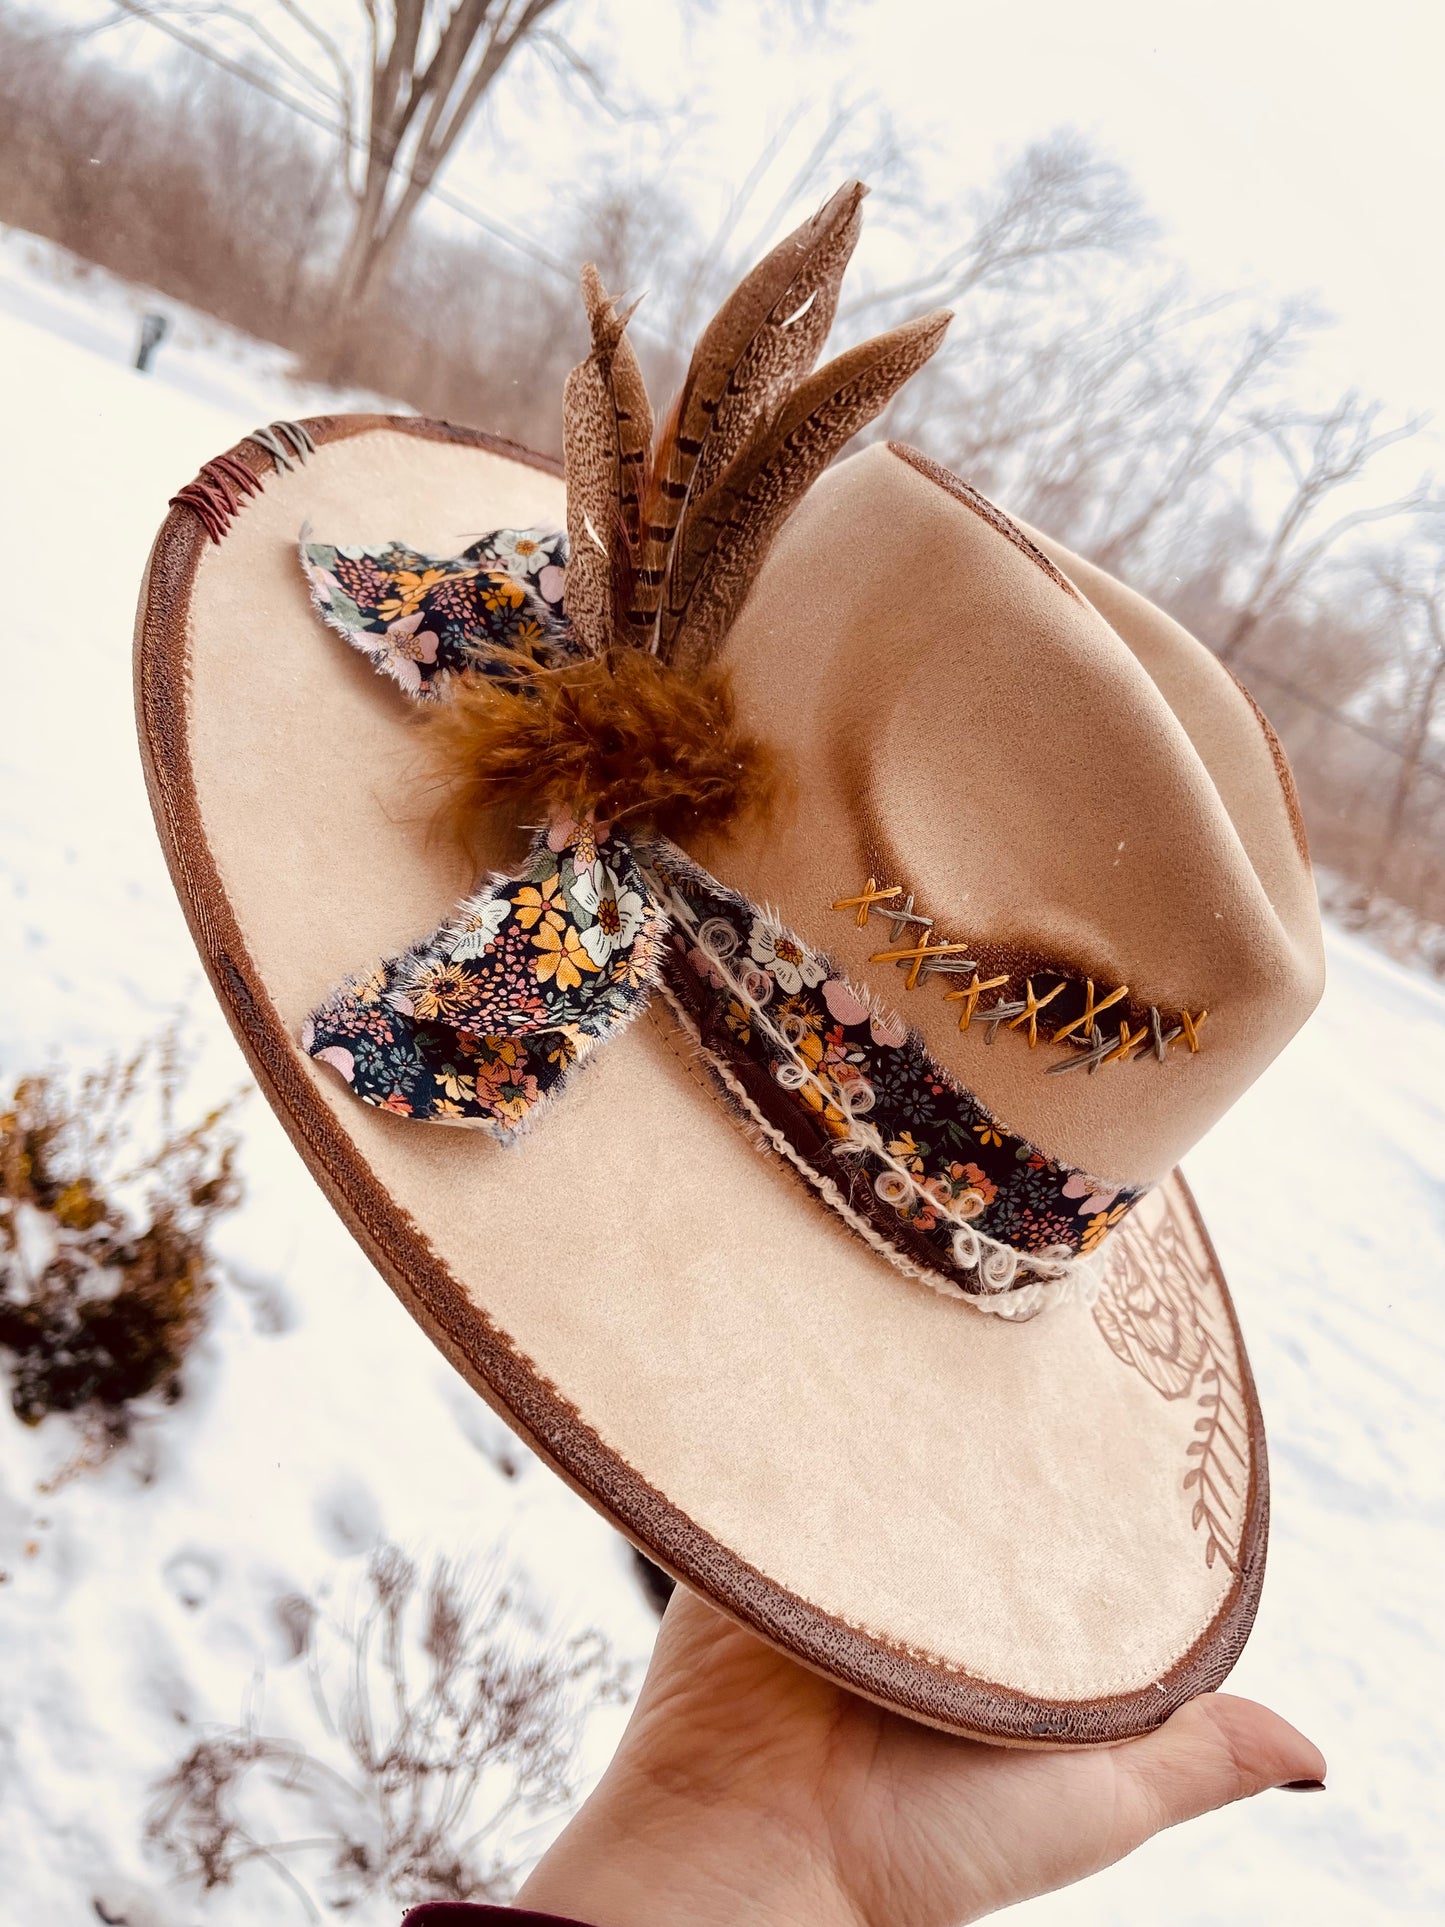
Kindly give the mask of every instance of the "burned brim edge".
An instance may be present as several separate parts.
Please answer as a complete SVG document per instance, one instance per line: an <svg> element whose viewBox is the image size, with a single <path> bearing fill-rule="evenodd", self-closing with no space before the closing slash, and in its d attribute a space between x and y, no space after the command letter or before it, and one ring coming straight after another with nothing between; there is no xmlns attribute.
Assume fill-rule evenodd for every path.
<svg viewBox="0 0 1445 1927"><path fill-rule="evenodd" d="M827 1613L786 1589L724 1547L633 1470L529 1364L454 1278L400 1204L386 1192L327 1103L260 979L205 835L190 748L190 603L195 574L210 538L199 518L184 505L172 508L153 547L137 614L134 662L137 721L143 770L166 861L204 967L257 1081L326 1196L408 1311L473 1387L567 1483L667 1571L779 1650L866 1697L939 1728L999 1744L1111 1745L1157 1727L1190 1698L1221 1685L1245 1645L1263 1584L1269 1513L1266 1450L1258 1403L1241 1343L1238 1351L1249 1417L1250 1487L1237 1568L1213 1619L1163 1675L1138 1689L1080 1702L1039 1698L975 1677L961 1668ZM560 465L500 437L422 418L359 415L310 417L302 424L317 449L367 433L386 433L472 448L544 473L560 475ZM278 465L262 444L247 437L227 453L263 485ZM1187 1188L1175 1176L1215 1272L1219 1263ZM1241 1340L1233 1307L1223 1294L1232 1336Z"/></svg>

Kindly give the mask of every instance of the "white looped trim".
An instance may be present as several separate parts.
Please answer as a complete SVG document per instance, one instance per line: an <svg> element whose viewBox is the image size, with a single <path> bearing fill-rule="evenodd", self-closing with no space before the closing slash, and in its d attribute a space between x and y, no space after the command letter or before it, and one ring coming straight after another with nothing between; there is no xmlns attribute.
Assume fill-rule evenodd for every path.
<svg viewBox="0 0 1445 1927"><path fill-rule="evenodd" d="M696 934L696 941L706 954L721 961L726 961L736 954L741 945L741 937L732 925L724 918L710 918L702 923Z"/></svg>
<svg viewBox="0 0 1445 1927"><path fill-rule="evenodd" d="M886 1165L872 1186L880 1199L894 1207L917 1195L954 1228L950 1250L960 1269L976 1270L987 1290L969 1293L939 1272L925 1270L896 1251L869 1223L848 1207L835 1187L800 1160L784 1136L760 1118L751 1102L744 1102L776 1147L810 1177L842 1216L899 1269L946 1295L960 1298L980 1311L1023 1320L1055 1304L1075 1299L1092 1305L1102 1282L1093 1257L1058 1244L1036 1253L1024 1252L993 1238L968 1221L987 1207L981 1193L970 1189L946 1201L927 1188L905 1164L888 1151L875 1127L854 1121L861 1113L849 1087L822 1076L796 1052L802 1029L791 1017L774 1018L764 1009L775 987L771 975L746 961L738 972L729 967L742 942L726 919L710 918L699 924L686 900L653 873L651 880L679 928L706 952L727 987L746 1008L756 1028L776 1046L783 1060L773 1075L788 1090L812 1089L824 1114L839 1113L849 1122L849 1133L833 1142L836 1153L867 1151ZM860 1078L854 1089L868 1092L865 1109L872 1109L873 1089ZM736 1081L714 1060L728 1087L738 1096ZM718 939L719 924L733 942Z"/></svg>
<svg viewBox="0 0 1445 1927"><path fill-rule="evenodd" d="M983 1256L978 1267L981 1278L991 1290L1001 1291L1010 1288L1019 1268L1018 1253L1009 1247L996 1245Z"/></svg>
<svg viewBox="0 0 1445 1927"><path fill-rule="evenodd" d="M961 1268L972 1269L978 1264L981 1251L979 1235L971 1226L964 1224L955 1230L951 1240L953 1256Z"/></svg>
<svg viewBox="0 0 1445 1927"><path fill-rule="evenodd" d="M740 997L753 1008L755 1015L760 1016L764 1005L771 1000L775 984L769 972L748 965L744 970L740 981L731 985ZM727 961L719 958L719 964L723 965Z"/></svg>
<svg viewBox="0 0 1445 1927"><path fill-rule="evenodd" d="M839 1104L851 1120L866 1116L873 1108L876 1101L876 1094L873 1086L860 1076L839 1087Z"/></svg>

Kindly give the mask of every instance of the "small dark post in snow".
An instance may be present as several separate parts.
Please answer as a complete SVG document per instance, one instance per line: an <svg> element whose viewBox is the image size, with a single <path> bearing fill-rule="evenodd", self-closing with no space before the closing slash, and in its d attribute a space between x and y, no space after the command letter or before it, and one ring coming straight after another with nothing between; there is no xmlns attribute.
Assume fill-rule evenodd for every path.
<svg viewBox="0 0 1445 1927"><path fill-rule="evenodd" d="M166 336L169 325L168 319L165 315L153 312L148 312L143 316L137 353L134 365L137 370L143 373L149 372L154 353Z"/></svg>

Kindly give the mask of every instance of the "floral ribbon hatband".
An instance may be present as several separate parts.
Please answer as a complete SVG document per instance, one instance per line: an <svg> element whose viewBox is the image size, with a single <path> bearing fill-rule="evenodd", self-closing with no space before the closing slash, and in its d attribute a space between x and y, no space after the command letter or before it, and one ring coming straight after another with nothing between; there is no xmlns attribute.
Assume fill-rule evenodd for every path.
<svg viewBox="0 0 1445 1927"><path fill-rule="evenodd" d="M429 937L338 987L306 1022L302 1047L343 1076L361 1100L399 1115L484 1129L513 1139L561 1089L573 1067L642 1009L656 989L696 1039L731 1103L832 1209L904 1272L993 1309L1021 1314L1048 1300L1143 1192L1098 1181L1048 1158L1004 1126L928 1054L918 1037L851 987L828 959L661 839L633 841L614 825L556 822L538 834L518 876L490 878ZM505 675L519 648L539 661L566 660L573 649L562 606L565 536L548 531L497 531L452 561L393 545L374 551L303 543L302 560L321 615L418 700L441 700L456 674Z"/></svg>

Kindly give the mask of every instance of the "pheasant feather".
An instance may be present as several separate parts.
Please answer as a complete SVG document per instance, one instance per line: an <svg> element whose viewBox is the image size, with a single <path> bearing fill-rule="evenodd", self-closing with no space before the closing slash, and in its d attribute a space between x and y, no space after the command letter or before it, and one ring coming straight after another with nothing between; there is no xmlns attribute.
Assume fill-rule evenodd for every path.
<svg viewBox="0 0 1445 1927"><path fill-rule="evenodd" d="M664 591L671 549L686 507L721 475L756 427L814 365L835 315L841 282L858 237L865 186L853 180L838 190L819 212L780 243L739 285L703 332L654 457L643 507L643 528L630 617L635 639L653 646L656 616Z"/></svg>
<svg viewBox="0 0 1445 1927"><path fill-rule="evenodd" d="M896 392L936 352L952 315L938 310L847 351L799 384L770 418L763 420L712 487L690 501L671 555L659 625L659 649L664 658L693 674L710 660L732 621L776 533L801 498L845 443L885 407Z"/></svg>
<svg viewBox="0 0 1445 1927"><path fill-rule="evenodd" d="M564 390L564 448L569 546L567 609L575 633L591 655L607 655L616 637L618 593L630 594L630 552L639 540L642 479L652 438L652 415L640 369L625 331L627 316L618 316L595 268L589 263L582 272L582 290L591 328L591 353L569 375Z"/></svg>
<svg viewBox="0 0 1445 1927"><path fill-rule="evenodd" d="M635 547L639 541L641 496L653 435L652 411L639 363L625 330L635 306L619 317L594 265L588 264L582 271L582 289L592 334L592 352L608 392L615 428L618 468L618 503L621 524L630 544Z"/></svg>

